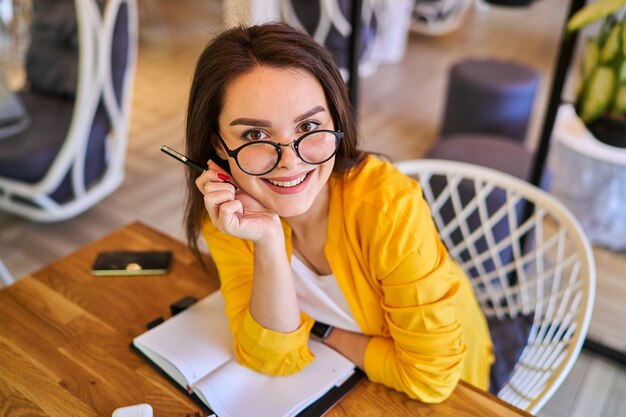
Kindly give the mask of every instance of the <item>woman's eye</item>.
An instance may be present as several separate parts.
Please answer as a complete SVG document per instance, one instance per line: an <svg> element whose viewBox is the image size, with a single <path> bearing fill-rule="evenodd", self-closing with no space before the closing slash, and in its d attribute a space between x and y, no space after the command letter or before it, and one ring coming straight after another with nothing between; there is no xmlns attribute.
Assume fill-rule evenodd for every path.
<svg viewBox="0 0 626 417"><path fill-rule="evenodd" d="M310 121L306 121L308 122L305 122L300 125L300 129L304 132L309 132L314 130L321 124L316 122Z"/></svg>
<svg viewBox="0 0 626 417"><path fill-rule="evenodd" d="M265 138L265 134L262 131L258 130L250 130L243 133L245 134L242 135L245 139L254 141L261 140Z"/></svg>

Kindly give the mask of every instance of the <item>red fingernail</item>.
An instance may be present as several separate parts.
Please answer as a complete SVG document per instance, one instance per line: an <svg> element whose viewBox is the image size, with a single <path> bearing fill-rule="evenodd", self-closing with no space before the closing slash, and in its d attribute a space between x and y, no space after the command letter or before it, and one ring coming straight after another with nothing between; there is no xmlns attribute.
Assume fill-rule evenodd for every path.
<svg viewBox="0 0 626 417"><path fill-rule="evenodd" d="M217 176L220 180L225 181L230 181L230 178L228 176L221 173L217 173Z"/></svg>

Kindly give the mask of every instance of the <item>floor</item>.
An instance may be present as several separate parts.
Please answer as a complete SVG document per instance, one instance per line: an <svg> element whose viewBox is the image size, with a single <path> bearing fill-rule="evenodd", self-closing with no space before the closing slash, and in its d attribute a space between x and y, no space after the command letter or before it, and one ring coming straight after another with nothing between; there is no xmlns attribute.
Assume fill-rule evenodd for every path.
<svg viewBox="0 0 626 417"><path fill-rule="evenodd" d="M184 202L182 167L159 152L161 143L182 150L186 97L195 60L207 40L221 29L221 3L215 0L200 2L181 0L172 8L166 0L141 2L141 36L133 102L131 129L126 165L126 180L118 190L91 210L69 221L50 224L36 224L0 212L0 256L14 276L21 277L128 222L138 219L183 240L182 217ZM489 56L517 60L536 68L543 76L526 143L533 148L540 131L559 34L568 4L567 0L535 1L530 8L512 9L492 7L487 11L471 10L460 29L450 34L438 37L410 34L404 59L399 63L382 66L372 75L361 80L359 115L362 147L370 151L381 152L395 160L421 157L435 142L444 105L447 71L453 63L467 56ZM626 415L626 368L584 350L568 378L539 415L545 417L583 416L588 417ZM616 349L626 350L626 279L626 252L612 252L595 246L594 251L598 269L597 298L590 334Z"/></svg>

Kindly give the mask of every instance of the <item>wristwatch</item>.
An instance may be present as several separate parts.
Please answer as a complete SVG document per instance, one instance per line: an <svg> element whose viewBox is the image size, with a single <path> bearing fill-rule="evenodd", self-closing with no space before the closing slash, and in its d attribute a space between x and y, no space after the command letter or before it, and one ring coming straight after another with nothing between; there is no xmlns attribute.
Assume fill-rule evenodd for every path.
<svg viewBox="0 0 626 417"><path fill-rule="evenodd" d="M333 329L331 325L317 321L315 321L313 326L311 330L311 334L315 336L315 338L321 341L322 341L328 338Z"/></svg>

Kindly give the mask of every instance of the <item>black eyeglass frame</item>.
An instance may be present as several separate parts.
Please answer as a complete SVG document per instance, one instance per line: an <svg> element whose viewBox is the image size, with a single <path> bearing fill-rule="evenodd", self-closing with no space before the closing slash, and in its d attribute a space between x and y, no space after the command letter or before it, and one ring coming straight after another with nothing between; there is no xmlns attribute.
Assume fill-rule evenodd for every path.
<svg viewBox="0 0 626 417"><path fill-rule="evenodd" d="M231 150L226 144L219 131L216 131L217 136L228 156L233 158L241 170L247 174L253 176L260 176L265 175L274 170L278 165L282 157L282 147L288 147L293 145L293 148L297 156L304 162L310 165L319 165L324 163L334 157L339 149L339 145L344 136L344 132L340 131L320 129L305 133L288 144L282 144L271 141L263 140L255 141L247 143L235 149ZM239 162L238 157L239 152L245 148L259 143L271 145L275 148L277 155L276 163L268 170L262 173L251 173L244 169ZM336 141L336 149L329 157L319 162L310 162L305 160L301 155L299 151L299 144L307 137L317 133L325 133L334 134Z"/></svg>

